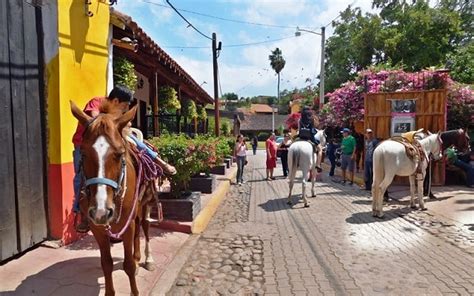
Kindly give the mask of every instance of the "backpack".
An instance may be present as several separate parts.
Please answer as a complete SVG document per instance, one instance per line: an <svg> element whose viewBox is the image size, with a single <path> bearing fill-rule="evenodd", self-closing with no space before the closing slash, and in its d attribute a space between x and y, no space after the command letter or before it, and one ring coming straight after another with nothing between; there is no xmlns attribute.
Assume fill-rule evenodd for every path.
<svg viewBox="0 0 474 296"><path fill-rule="evenodd" d="M298 134L301 139L307 140L311 139L312 135L311 131L311 127L307 126L305 126L300 123L299 132L299 134Z"/></svg>

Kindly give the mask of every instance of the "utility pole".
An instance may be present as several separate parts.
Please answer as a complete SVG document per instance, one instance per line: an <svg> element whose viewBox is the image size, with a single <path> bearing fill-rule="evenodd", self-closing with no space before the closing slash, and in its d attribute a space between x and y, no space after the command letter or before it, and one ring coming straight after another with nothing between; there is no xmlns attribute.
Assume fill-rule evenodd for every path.
<svg viewBox="0 0 474 296"><path fill-rule="evenodd" d="M321 37L321 58L320 79L320 86L319 103L318 107L322 107L324 103L324 99L325 89L324 85L325 77L325 26L321 27L321 33L297 27L297 29L295 33L295 36L301 36L301 32L306 32L318 35L322 36Z"/></svg>
<svg viewBox="0 0 474 296"><path fill-rule="evenodd" d="M219 108L218 87L218 76L217 70L218 72L217 63L217 40L216 33L212 33L212 45L213 67L213 71L214 93L214 99L215 121L215 135L218 137L220 134L220 128L219 130L220 124L219 125L220 120Z"/></svg>
<svg viewBox="0 0 474 296"><path fill-rule="evenodd" d="M321 59L320 80L320 89L319 108L323 108L322 107L324 103L325 87L324 83L325 81L325 26L321 27Z"/></svg>

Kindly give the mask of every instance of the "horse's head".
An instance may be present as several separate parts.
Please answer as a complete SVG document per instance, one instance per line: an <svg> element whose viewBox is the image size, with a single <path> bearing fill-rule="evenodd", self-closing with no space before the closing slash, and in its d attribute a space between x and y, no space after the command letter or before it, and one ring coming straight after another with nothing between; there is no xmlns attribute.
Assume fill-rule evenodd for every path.
<svg viewBox="0 0 474 296"><path fill-rule="evenodd" d="M437 134L431 134L429 131L427 136L420 141L420 143L427 143L424 146L427 152L432 154L434 160L438 160L442 158L443 154L443 141L441 138L441 132L435 133Z"/></svg>
<svg viewBox="0 0 474 296"><path fill-rule="evenodd" d="M101 114L95 118L90 117L81 110L71 101L71 110L74 116L79 120L80 124L86 127L81 145L82 161L82 168L85 182L87 197L89 202L88 215L89 219L95 224L100 225L107 225L115 216L115 209L114 198L123 193L125 189L123 185L126 181L126 161L127 145L122 136L122 131L134 117L136 112L136 106L122 115L120 111L118 114Z"/></svg>
<svg viewBox="0 0 474 296"><path fill-rule="evenodd" d="M463 153L466 153L470 151L470 138L467 129L458 129L457 132L457 138L456 142L458 142L454 144L458 150L459 151Z"/></svg>

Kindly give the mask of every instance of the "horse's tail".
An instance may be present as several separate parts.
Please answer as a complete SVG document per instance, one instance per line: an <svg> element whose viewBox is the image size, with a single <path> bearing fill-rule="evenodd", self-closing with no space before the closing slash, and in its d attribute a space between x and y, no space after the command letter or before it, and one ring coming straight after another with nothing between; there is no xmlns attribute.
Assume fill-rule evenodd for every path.
<svg viewBox="0 0 474 296"><path fill-rule="evenodd" d="M299 150L297 149L291 149L290 147L288 154L288 167L290 172L295 172L297 169L299 165Z"/></svg>
<svg viewBox="0 0 474 296"><path fill-rule="evenodd" d="M380 187L385 177L384 164L384 155L383 151L379 150L376 149L373 154L373 190L372 195L373 193L373 198L377 197L380 192L381 187Z"/></svg>

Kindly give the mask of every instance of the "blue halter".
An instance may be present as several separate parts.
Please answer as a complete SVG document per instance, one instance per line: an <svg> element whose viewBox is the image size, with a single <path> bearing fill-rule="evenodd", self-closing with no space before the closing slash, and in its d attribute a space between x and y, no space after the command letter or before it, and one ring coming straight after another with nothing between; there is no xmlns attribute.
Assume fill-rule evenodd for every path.
<svg viewBox="0 0 474 296"><path fill-rule="evenodd" d="M87 190L89 186L96 185L105 185L110 187L114 189L115 195L116 195L121 191L122 187L122 183L125 176L126 164L124 157L122 155L121 160L121 172L119 178L117 182L111 179L107 178L94 177L94 178L85 179L85 175L84 178L84 185ZM81 171L82 169L82 160L81 162Z"/></svg>

